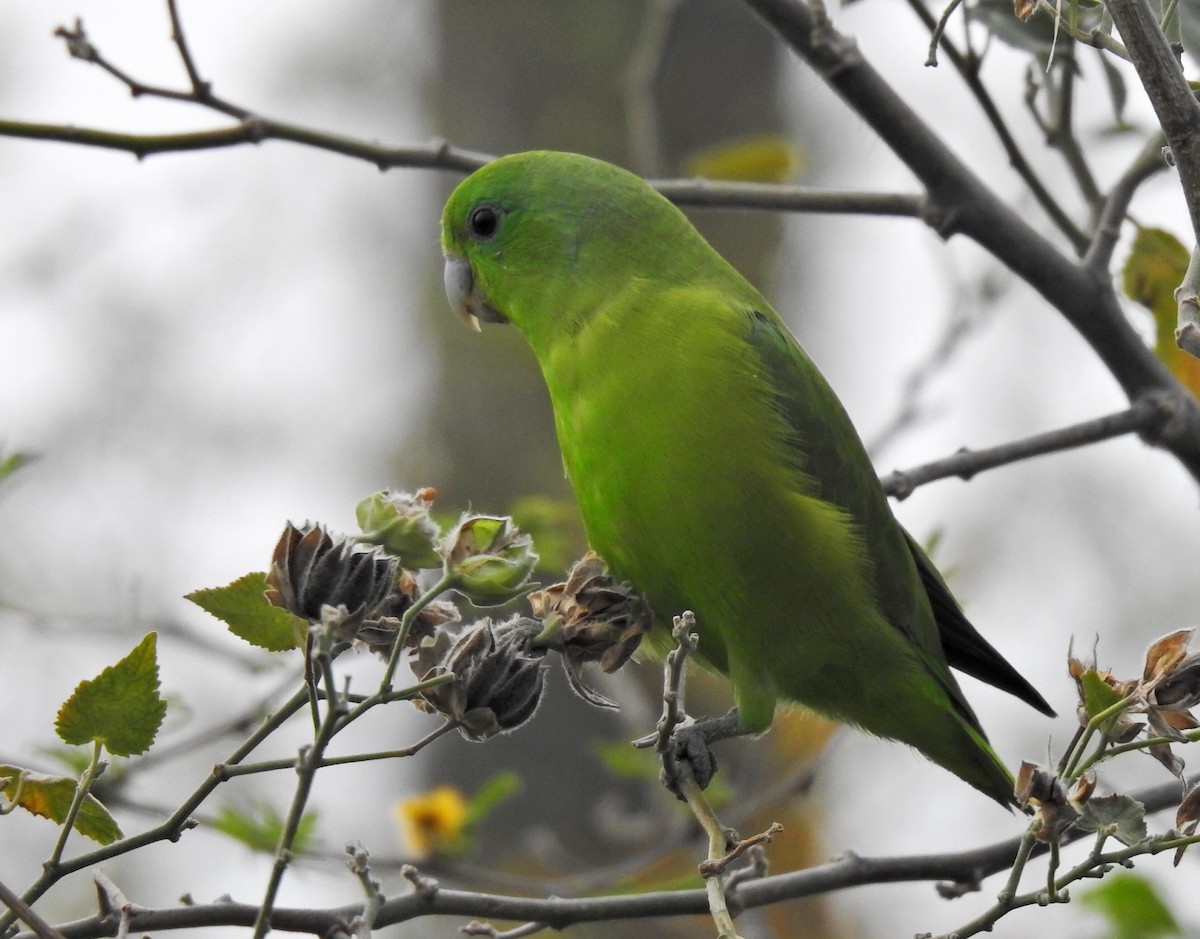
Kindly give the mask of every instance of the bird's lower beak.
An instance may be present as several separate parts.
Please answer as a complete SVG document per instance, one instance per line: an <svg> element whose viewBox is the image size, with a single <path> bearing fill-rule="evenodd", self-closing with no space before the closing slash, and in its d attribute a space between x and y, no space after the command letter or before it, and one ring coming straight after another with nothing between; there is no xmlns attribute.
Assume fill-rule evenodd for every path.
<svg viewBox="0 0 1200 939"><path fill-rule="evenodd" d="M449 302L457 314L475 331L480 331L479 320L498 323L507 322L506 318L489 304L476 290L474 273L468 260L459 256L447 254L445 258L444 277L444 285Z"/></svg>

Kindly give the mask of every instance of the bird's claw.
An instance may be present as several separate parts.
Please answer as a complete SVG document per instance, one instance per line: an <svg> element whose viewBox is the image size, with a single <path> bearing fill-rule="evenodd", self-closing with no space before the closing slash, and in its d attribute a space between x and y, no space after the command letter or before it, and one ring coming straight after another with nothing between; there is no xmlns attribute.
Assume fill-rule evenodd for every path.
<svg viewBox="0 0 1200 939"><path fill-rule="evenodd" d="M662 771L660 777L664 785L680 799L685 800L680 788L680 781L687 776L693 779L702 791L709 786L718 769L718 760L711 747L704 723L693 723L677 728L672 734L667 748L662 754Z"/></svg>
<svg viewBox="0 0 1200 939"><path fill-rule="evenodd" d="M714 742L736 736L741 733L738 713L735 709L721 717L685 723L675 728L662 755L663 770L661 776L664 785L681 799L680 782L686 773L703 790L710 784L718 769L718 761L711 747Z"/></svg>

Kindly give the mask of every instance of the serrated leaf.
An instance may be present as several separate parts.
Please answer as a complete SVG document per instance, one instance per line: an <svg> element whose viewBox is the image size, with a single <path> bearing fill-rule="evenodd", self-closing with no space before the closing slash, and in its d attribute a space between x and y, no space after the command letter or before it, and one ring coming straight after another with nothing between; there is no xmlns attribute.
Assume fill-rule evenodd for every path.
<svg viewBox="0 0 1200 939"><path fill-rule="evenodd" d="M1081 894L1080 901L1107 919L1110 927L1109 939L1158 939L1162 937L1183 935L1183 930L1153 885L1145 877L1127 872L1118 872L1107 877L1102 884Z"/></svg>
<svg viewBox="0 0 1200 939"><path fill-rule="evenodd" d="M56 732L66 744L79 745L100 742L109 753L119 756L135 755L146 751L152 744L166 712L166 702L159 693L159 673L156 656L156 633L151 632L121 661L105 669L94 679L81 682L57 713Z"/></svg>
<svg viewBox="0 0 1200 939"><path fill-rule="evenodd" d="M274 854L283 831L285 819L274 807L266 803L257 803L244 809L227 805L220 808L212 824L213 828L228 835L253 850ZM301 818L291 849L295 854L304 853L312 841L317 821L317 812L304 812Z"/></svg>
<svg viewBox="0 0 1200 939"><path fill-rule="evenodd" d="M1096 832L1103 830L1129 847L1143 842L1147 836L1144 805L1125 795L1112 795L1101 797L1094 797L1083 806L1077 824L1082 830Z"/></svg>
<svg viewBox="0 0 1200 939"><path fill-rule="evenodd" d="M0 791L9 802L15 801L24 810L59 824L64 823L77 786L75 778L50 776L12 765L0 765ZM73 826L79 833L103 845L109 844L121 838L122 832L107 808L89 793L84 799Z"/></svg>
<svg viewBox="0 0 1200 939"><path fill-rule="evenodd" d="M1148 307L1155 323L1155 353L1176 377L1195 395L1200 397L1200 360L1179 349L1174 335L1178 322L1178 306L1174 292L1183 280L1189 261L1189 251L1173 234L1161 229L1139 227L1122 273L1122 288L1126 295Z"/></svg>
<svg viewBox="0 0 1200 939"><path fill-rule="evenodd" d="M200 589L187 594L186 598L225 623L233 634L255 646L271 651L283 651L303 647L307 633L307 623L288 611L272 605L265 597L267 585L265 572L252 572L223 587Z"/></svg>

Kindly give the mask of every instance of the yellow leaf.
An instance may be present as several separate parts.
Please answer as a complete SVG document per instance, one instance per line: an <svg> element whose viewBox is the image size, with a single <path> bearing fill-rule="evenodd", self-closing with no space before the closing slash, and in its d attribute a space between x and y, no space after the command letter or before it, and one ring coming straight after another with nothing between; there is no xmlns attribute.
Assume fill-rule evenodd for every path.
<svg viewBox="0 0 1200 939"><path fill-rule="evenodd" d="M1178 317L1178 306L1174 292L1183 280L1189 261L1189 251L1175 236L1161 229L1139 227L1129 257L1124 265L1122 288L1126 295L1150 308L1155 324L1155 338L1154 351L1170 370L1195 396L1200 397L1200 360L1180 350L1176 344L1175 333Z"/></svg>
<svg viewBox="0 0 1200 939"><path fill-rule="evenodd" d="M693 153L685 165L685 175L717 180L748 182L784 182L795 177L803 168L804 160L802 152L784 137L777 135L762 135L723 142Z"/></svg>

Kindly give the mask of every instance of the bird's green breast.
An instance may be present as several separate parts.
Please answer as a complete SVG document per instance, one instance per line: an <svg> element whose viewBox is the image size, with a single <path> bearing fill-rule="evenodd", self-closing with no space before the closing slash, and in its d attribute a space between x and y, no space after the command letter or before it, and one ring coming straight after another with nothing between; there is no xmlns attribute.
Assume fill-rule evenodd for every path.
<svg viewBox="0 0 1200 939"><path fill-rule="evenodd" d="M703 658L733 678L746 726L768 726L777 694L808 701L826 712L845 714L842 697L867 694L859 676L870 674L874 655L900 654L898 632L881 627L860 535L843 512L817 498L796 461L787 426L775 409L773 394L747 337L752 309L737 309L706 290L633 284L601 306L571 342L540 356L553 401L560 444L591 544L620 577L632 580L664 620L688 608L696 612ZM846 636L875 626L881 641L845 648Z"/></svg>

